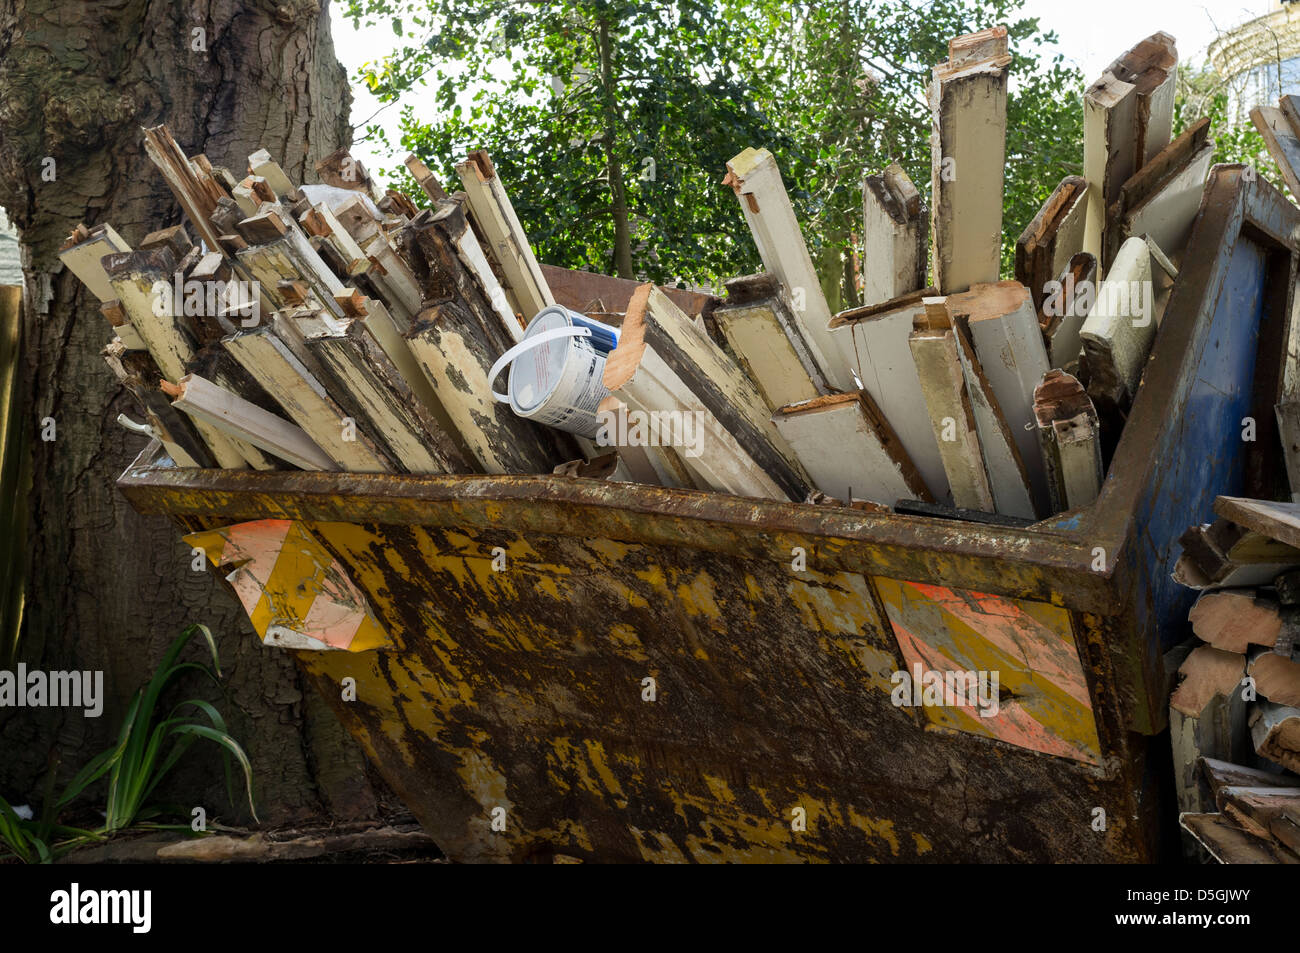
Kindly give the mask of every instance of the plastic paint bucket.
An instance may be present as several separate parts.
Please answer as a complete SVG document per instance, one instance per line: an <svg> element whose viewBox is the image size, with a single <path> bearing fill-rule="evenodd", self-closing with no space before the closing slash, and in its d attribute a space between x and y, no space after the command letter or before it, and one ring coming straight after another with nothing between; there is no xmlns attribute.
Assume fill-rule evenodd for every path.
<svg viewBox="0 0 1300 953"><path fill-rule="evenodd" d="M599 404L609 394L602 382L606 356L617 344L618 330L559 305L552 305L539 312L527 326L523 339L499 358L490 370L488 382L493 383L506 366L510 367L507 394L492 391L496 400L510 405L516 416L582 436L594 439L599 429L596 414Z"/></svg>

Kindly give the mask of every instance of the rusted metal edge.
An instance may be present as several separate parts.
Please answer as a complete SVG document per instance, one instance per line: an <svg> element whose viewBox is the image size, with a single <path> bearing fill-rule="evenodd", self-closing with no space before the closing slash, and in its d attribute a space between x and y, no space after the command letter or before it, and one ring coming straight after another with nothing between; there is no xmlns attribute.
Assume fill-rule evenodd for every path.
<svg viewBox="0 0 1300 953"><path fill-rule="evenodd" d="M1063 534L970 524L899 514L875 514L854 510L735 497L722 494L544 475L413 475L183 469L154 465L147 449L118 480L118 487L141 513L219 517L233 521L267 518L485 528L504 526L520 531L591 537L737 553L789 563L794 547L804 548L809 568L883 575L928 581L1105 614L1118 611L1107 574L1091 571L1092 553Z"/></svg>
<svg viewBox="0 0 1300 953"><path fill-rule="evenodd" d="M1233 242L1247 226L1277 245L1297 251L1296 231L1300 226L1300 212L1260 176L1248 182L1240 165L1218 165L1212 168L1176 284L1167 306L1142 383L1114 455L1108 477L1099 496L1080 521L1079 532L1110 552L1129 537L1142 493L1147 488L1157 461L1151 451L1163 429L1173 425L1168 409L1178 405L1179 387L1190 384L1184 369L1198 362L1229 260L1221 254L1225 242ZM1170 354L1182 356L1177 360L1168 360Z"/></svg>

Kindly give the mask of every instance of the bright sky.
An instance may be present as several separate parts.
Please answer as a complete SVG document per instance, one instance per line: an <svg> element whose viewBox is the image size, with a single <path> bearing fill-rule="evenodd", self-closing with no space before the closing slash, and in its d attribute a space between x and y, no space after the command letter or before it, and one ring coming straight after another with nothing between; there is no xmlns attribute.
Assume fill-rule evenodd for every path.
<svg viewBox="0 0 1300 953"><path fill-rule="evenodd" d="M1085 0L1081 5L1063 0L1025 0L1023 15L1039 17L1044 28L1058 32L1061 51L1080 68L1088 82L1094 81L1111 61L1137 41L1162 29L1177 39L1181 60L1203 64L1206 49L1218 34L1269 11L1270 0ZM364 63L382 58L395 47L398 40L387 23L356 30L338 13L339 3L330 4L335 49L351 78ZM380 106L362 86L354 85L353 124L362 128ZM401 161L377 155L368 142L355 145L352 152L368 168L376 171ZM374 121L382 124L397 149L399 104L382 111ZM414 93L411 102L419 115L421 98L429 99L428 90Z"/></svg>

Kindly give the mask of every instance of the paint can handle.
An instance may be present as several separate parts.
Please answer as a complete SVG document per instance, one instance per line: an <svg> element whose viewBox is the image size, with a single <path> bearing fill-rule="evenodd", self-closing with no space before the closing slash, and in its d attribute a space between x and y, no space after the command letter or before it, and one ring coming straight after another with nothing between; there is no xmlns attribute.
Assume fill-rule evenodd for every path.
<svg viewBox="0 0 1300 953"><path fill-rule="evenodd" d="M543 343L553 340L569 337L590 337L592 333L590 328L579 326L568 326L548 330L529 336L505 352L494 364L489 372L489 388L493 386L498 375L520 355ZM497 392L493 389L493 396L498 402L509 403L510 399L508 395Z"/></svg>

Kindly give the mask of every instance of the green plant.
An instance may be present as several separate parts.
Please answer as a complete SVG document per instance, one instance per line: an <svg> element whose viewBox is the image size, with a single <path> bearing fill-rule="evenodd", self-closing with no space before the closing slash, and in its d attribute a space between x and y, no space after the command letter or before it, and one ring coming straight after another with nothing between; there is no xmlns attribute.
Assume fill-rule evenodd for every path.
<svg viewBox="0 0 1300 953"><path fill-rule="evenodd" d="M164 718L157 717L160 698L168 686L186 670L198 670L220 685L219 657L210 629L198 623L187 627L171 644L147 685L135 694L120 729L116 745L91 759L74 777L57 800L52 795L53 767L49 775L41 819L28 821L20 817L9 804L0 798L0 841L23 862L47 862L78 845L135 826L189 830L187 825L140 824L163 813L160 808L147 806L148 798L195 741L206 739L221 746L227 786L233 803L230 764L232 754L243 770L250 811L257 820L253 799L251 765L242 747L231 737L221 713L207 701L192 697L173 706ZM107 773L108 783L104 825L93 831L56 824L55 817L82 793ZM177 660L185 646L197 633L203 635L212 656L212 666ZM204 724L192 714L180 715L188 709L197 709L211 724Z"/></svg>

